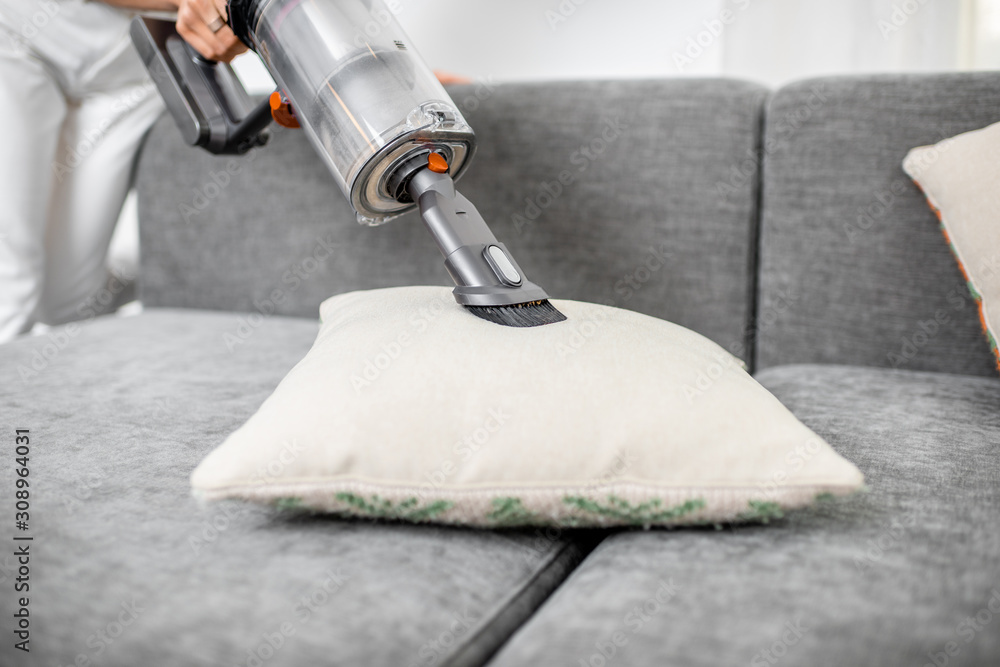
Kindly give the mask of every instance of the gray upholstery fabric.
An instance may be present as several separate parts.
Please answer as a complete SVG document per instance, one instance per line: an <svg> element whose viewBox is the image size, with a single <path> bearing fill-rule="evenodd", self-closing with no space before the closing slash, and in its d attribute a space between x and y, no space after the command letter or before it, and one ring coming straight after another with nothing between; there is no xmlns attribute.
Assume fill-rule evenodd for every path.
<svg viewBox="0 0 1000 667"><path fill-rule="evenodd" d="M5 619L0 666L59 665L86 664L123 666L280 665L394 665L481 664L580 559L578 547L564 540L542 540L530 533L476 531L315 518L235 503L200 507L190 496L187 476L204 455L250 416L310 345L319 327L314 322L275 317L244 330L246 340L230 352L223 337L241 335L238 315L159 310L131 318L98 318L70 336L62 330L0 347L5 380L0 390L0 418L7 456L13 458L14 428L31 429L31 654L14 652L10 631L14 603L13 514L8 514L0 532L5 544L0 560L0 611ZM0 465L0 488L13 490L13 464Z"/></svg>
<svg viewBox="0 0 1000 667"><path fill-rule="evenodd" d="M759 368L790 363L837 363L996 376L996 369L966 284L932 213L917 187L900 167L909 148L928 144L1000 121L1000 74L996 73L932 75L903 75L819 79L786 86L774 95L767 110L761 241Z"/></svg>
<svg viewBox="0 0 1000 667"><path fill-rule="evenodd" d="M15 655L8 640L0 646L0 665L68 665L80 656L102 665L256 665L319 665L481 665L506 641L495 665L674 664L922 665L952 647L951 665L1000 663L1000 617L968 626L1000 586L1000 380L908 371L926 369L982 376L995 372L959 274L928 208L899 166L907 150L1000 118L1000 75L979 74L824 80L796 84L778 92L769 111L757 337L764 367L801 361L891 365L890 352L903 354L902 372L839 366L783 366L760 373L760 381L867 474L871 493L789 516L769 526L619 533L604 542L532 616L590 548L590 536L474 531L314 518L234 503L201 507L189 497L187 475L204 455L249 416L310 347L319 303L331 294L362 288L447 281L437 249L413 216L374 230L357 226L342 196L301 134L277 129L270 145L242 159L216 158L183 145L168 118L153 130L139 165L143 297L148 305L251 312L258 315L153 309L135 318L98 318L71 337L64 330L1 347L0 427L32 430L32 655ZM532 277L558 297L609 302L691 326L742 356L753 305L759 132L765 90L739 81L682 81L463 86L451 90L480 136L480 153L462 186ZM13 557L0 554L0 613L10 619ZM620 117L625 125L594 161L581 152ZM861 227L856 210L880 202L887 210ZM665 583L677 588L667 603L650 605ZM0 487L11 489L11 466L0 466ZM304 595L323 600L311 610L298 606ZM949 320L935 329L928 322L940 310ZM573 181L553 196L564 169Z"/></svg>
<svg viewBox="0 0 1000 667"><path fill-rule="evenodd" d="M1000 380L903 371L803 365L771 369L760 374L760 381L799 416L865 473L870 492L792 514L767 526L622 533L601 544L497 655L491 665L602 665L672 666L769 665L920 667L935 658L953 665L1000 665L1000 476ZM660 606L654 598L663 581L676 587L676 594ZM608 646L617 631L623 647Z"/></svg>
<svg viewBox="0 0 1000 667"><path fill-rule="evenodd" d="M741 355L749 313L757 179L732 176L737 164L755 154L765 90L749 83L723 80L588 82L456 87L450 91L479 136L480 150L461 187L532 278L556 297L602 301L672 320L699 331ZM183 145L169 118L161 120L148 140L139 169L143 299L147 304L245 311L271 308L264 300L276 289L283 293L278 313L313 316L322 299L343 291L408 284L451 284L435 245L415 215L372 230L355 224L347 203L300 132L276 131L270 145L239 161L211 156ZM322 241L336 246L331 257L318 265L309 257ZM724 196L718 194L722 183L730 185Z"/></svg>

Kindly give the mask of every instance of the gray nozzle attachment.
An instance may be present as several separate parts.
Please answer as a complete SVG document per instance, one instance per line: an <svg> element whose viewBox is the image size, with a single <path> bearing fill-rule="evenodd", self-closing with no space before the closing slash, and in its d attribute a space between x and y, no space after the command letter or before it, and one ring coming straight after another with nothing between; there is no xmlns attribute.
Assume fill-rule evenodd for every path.
<svg viewBox="0 0 1000 667"><path fill-rule="evenodd" d="M418 203L422 218L445 258L445 265L457 286L453 293L458 303L465 306L506 306L540 301L549 298L544 290L528 280L505 246L497 240L478 211L464 196L457 192L451 177L424 168L413 175L406 188L414 202Z"/></svg>

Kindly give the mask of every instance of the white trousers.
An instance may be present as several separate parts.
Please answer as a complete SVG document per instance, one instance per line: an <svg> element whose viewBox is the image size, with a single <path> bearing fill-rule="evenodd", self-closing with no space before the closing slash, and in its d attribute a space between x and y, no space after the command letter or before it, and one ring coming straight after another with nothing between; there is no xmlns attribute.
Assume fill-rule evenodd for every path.
<svg viewBox="0 0 1000 667"><path fill-rule="evenodd" d="M127 14L105 5L74 0L0 0L0 195L0 343L28 330L36 323L57 324L90 316L109 306L94 300L109 281L106 258L111 237L130 183L137 150L146 131L162 111L162 102L129 42Z"/></svg>

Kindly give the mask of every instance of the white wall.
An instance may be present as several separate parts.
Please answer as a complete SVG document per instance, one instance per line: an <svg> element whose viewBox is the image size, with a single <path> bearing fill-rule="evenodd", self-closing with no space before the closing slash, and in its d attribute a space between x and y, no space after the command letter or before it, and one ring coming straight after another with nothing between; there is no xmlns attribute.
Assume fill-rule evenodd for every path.
<svg viewBox="0 0 1000 667"><path fill-rule="evenodd" d="M479 78L493 76L498 80L524 80L659 77L678 75L670 54L682 49L693 28L716 15L725 3L720 0L399 0L405 8L398 18L427 61L435 67ZM685 73L709 75L719 70L722 60L722 48L711 48Z"/></svg>
<svg viewBox="0 0 1000 667"><path fill-rule="evenodd" d="M814 76L851 73L954 70L959 67L962 41L968 38L968 27L964 22L974 3L963 0L839 0L835 2L784 0L756 0L746 11L738 12L726 39L722 71L731 76L753 79L775 86L797 79Z"/></svg>
<svg viewBox="0 0 1000 667"><path fill-rule="evenodd" d="M412 41L432 67L478 79L531 80L734 75L776 86L794 79L833 73L947 70L970 66L1000 68L1000 0L389 0ZM255 79L260 90L270 84L265 77Z"/></svg>
<svg viewBox="0 0 1000 667"><path fill-rule="evenodd" d="M720 73L723 52L719 44L709 49L692 65L680 73L670 55L682 50L693 29L717 15L727 0L387 0L396 11L396 17L430 67L477 79L496 81L659 77L683 75L710 76ZM260 93L270 85L270 80L251 54L235 65L244 79Z"/></svg>
<svg viewBox="0 0 1000 667"><path fill-rule="evenodd" d="M962 66L980 69L1000 69L1000 0L974 0L973 9L967 18L969 25L971 39L964 45Z"/></svg>

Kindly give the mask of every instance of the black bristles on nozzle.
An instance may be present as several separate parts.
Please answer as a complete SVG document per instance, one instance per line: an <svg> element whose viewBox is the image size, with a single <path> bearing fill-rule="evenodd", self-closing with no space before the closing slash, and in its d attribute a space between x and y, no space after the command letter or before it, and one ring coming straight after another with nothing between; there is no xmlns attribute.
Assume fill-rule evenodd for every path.
<svg viewBox="0 0 1000 667"><path fill-rule="evenodd" d="M527 303L504 306L464 306L474 315L489 322L505 326L523 328L541 326L566 321L567 317L557 309L547 299Z"/></svg>

